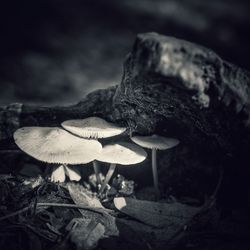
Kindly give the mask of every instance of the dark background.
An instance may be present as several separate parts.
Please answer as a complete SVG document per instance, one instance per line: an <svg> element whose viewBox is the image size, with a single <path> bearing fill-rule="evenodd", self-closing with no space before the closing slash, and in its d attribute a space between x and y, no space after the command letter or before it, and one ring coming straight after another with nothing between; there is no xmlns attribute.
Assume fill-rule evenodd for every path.
<svg viewBox="0 0 250 250"><path fill-rule="evenodd" d="M137 33L153 31L166 35L173 36L201 44L212 49L225 59L246 69L250 69L249 55L250 47L250 40L248 36L250 29L250 19L248 1L238 0L130 0L123 1L113 0L85 0L42 0L30 1L11 0L1 2L0 11L0 105L16 102L33 103L50 105L75 103L86 94L97 88L105 88L119 83L121 78L123 61L126 54L130 51Z"/></svg>

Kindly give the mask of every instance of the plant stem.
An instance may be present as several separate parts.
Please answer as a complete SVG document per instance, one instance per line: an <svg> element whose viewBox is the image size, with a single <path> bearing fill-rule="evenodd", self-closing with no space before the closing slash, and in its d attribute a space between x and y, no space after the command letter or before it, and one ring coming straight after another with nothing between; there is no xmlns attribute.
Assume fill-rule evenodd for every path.
<svg viewBox="0 0 250 250"><path fill-rule="evenodd" d="M106 186L109 182L115 170L116 166L116 164L110 164L110 167L103 183L102 184L101 188L99 192L99 196L101 195L104 190Z"/></svg>
<svg viewBox="0 0 250 250"><path fill-rule="evenodd" d="M97 188L99 184L101 184L100 172L100 168L98 163L95 159L93 162L93 166L96 177L97 185Z"/></svg>
<svg viewBox="0 0 250 250"><path fill-rule="evenodd" d="M154 188L157 196L157 200L160 196L160 192L159 190L158 177L157 164L157 160L156 153L157 155L156 149L152 149L152 170L153 174Z"/></svg>

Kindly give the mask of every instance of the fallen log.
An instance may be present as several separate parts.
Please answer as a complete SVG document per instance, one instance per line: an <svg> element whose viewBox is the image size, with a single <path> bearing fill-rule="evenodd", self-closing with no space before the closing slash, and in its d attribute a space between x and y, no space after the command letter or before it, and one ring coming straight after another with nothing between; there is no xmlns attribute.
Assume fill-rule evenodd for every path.
<svg viewBox="0 0 250 250"><path fill-rule="evenodd" d="M223 60L211 50L189 42L153 33L145 33L137 36L133 49L126 59L124 65L124 72L120 85L110 88L93 92L88 95L76 105L67 107L40 107L21 104L13 104L0 108L0 141L1 149L7 150L14 147L12 135L17 128L24 126L58 126L64 120L75 118L84 118L90 116L99 116L107 120L128 127L129 134L140 134L144 135L154 133L167 136L176 137L181 141L178 158L188 166L198 165L206 167L206 163L216 169L220 165L243 165L248 158L248 152L250 144L250 76L248 72Z"/></svg>

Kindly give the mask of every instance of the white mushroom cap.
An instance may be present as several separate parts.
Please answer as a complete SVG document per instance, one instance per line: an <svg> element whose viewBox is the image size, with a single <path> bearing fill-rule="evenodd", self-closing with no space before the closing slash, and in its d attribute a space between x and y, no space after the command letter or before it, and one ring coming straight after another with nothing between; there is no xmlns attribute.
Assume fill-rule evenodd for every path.
<svg viewBox="0 0 250 250"><path fill-rule="evenodd" d="M137 136L131 137L131 140L135 143L145 148L156 149L163 150L171 148L178 145L179 144L179 140L173 138L169 138L161 136L155 135L151 135L153 136Z"/></svg>
<svg viewBox="0 0 250 250"><path fill-rule="evenodd" d="M98 141L94 140L90 140L77 137L62 129L57 127L24 127L17 130L14 134L14 139L19 148L25 152L38 160L50 163L71 164L82 164L90 162L95 159L98 154L102 149L102 145Z"/></svg>
<svg viewBox="0 0 250 250"><path fill-rule="evenodd" d="M104 162L116 164L128 165L140 163L146 159L147 155L146 151L140 147L132 143L120 142L121 143L112 144L104 146L101 152L96 159L97 160Z"/></svg>
<svg viewBox="0 0 250 250"><path fill-rule="evenodd" d="M61 124L63 128L78 136L86 138L105 138L110 137L121 134L122 133L126 130L126 128L115 126L117 125L108 122L101 118L97 117L88 117L90 118L83 119L69 120L65 121Z"/></svg>

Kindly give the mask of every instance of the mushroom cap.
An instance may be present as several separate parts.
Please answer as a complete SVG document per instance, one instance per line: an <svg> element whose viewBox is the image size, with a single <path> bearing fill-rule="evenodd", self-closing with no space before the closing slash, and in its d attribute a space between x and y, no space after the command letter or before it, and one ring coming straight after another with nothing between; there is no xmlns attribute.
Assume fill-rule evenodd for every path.
<svg viewBox="0 0 250 250"><path fill-rule="evenodd" d="M179 139L169 138L157 135L153 134L155 135L147 136L137 136L131 137L131 140L135 143L145 148L156 149L163 150L171 148L178 145L179 143Z"/></svg>
<svg viewBox="0 0 250 250"><path fill-rule="evenodd" d="M104 146L101 152L96 159L97 160L104 162L116 164L127 165L136 164L141 162L145 160L147 156L147 154L145 150L138 146L132 143L120 142L121 143L117 143Z"/></svg>
<svg viewBox="0 0 250 250"><path fill-rule="evenodd" d="M71 164L82 164L90 162L95 159L98 154L102 149L102 145L98 141L94 140L85 139L77 137L62 129L57 127L24 127L17 130L14 134L14 139L19 148L31 156L41 161L50 163Z"/></svg>
<svg viewBox="0 0 250 250"><path fill-rule="evenodd" d="M126 128L115 126L117 125L108 122L101 118L97 117L90 117L85 119L81 119L69 120L65 121L61 124L63 128L76 135L81 137L88 138L105 138L110 137L121 134L122 133L126 130Z"/></svg>

